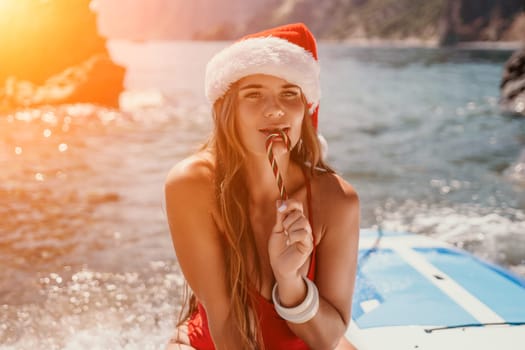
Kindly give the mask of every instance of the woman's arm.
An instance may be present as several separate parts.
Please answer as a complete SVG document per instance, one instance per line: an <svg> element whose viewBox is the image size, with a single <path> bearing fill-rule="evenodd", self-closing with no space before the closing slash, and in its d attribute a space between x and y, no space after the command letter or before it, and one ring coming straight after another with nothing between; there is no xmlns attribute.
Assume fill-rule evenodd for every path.
<svg viewBox="0 0 525 350"><path fill-rule="evenodd" d="M209 329L217 349L238 349L236 342L237 337L228 319L229 311L229 299L225 279L225 267L220 234L213 217L214 208L213 193L212 168L207 162L194 157L184 161L173 168L169 174L165 184L166 210L173 243L177 257L183 273L189 285L206 310L209 324Z"/></svg>
<svg viewBox="0 0 525 350"><path fill-rule="evenodd" d="M345 332L350 322L351 305L356 271L359 227L359 201L356 193L351 186L338 176L327 174L318 192L320 202L319 219L323 223L321 240L316 249L316 275L315 282L319 291L320 303L318 312L312 319L305 323L299 324L288 322L290 329L313 349L335 349ZM284 292L279 297L291 306L304 299L307 290L301 278L280 280L277 276L278 290Z"/></svg>

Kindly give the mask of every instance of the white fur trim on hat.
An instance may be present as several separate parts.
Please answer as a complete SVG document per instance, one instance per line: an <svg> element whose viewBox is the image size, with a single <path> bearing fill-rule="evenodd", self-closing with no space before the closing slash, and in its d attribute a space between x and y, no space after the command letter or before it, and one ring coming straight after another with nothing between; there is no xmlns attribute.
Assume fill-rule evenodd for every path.
<svg viewBox="0 0 525 350"><path fill-rule="evenodd" d="M224 95L233 83L244 77L255 74L264 74L276 76L300 87L310 107L312 113L319 104L320 96L320 68L319 63L310 52L300 46L278 37L268 36L251 38L236 42L218 53L207 63L205 81L205 95L212 104Z"/></svg>

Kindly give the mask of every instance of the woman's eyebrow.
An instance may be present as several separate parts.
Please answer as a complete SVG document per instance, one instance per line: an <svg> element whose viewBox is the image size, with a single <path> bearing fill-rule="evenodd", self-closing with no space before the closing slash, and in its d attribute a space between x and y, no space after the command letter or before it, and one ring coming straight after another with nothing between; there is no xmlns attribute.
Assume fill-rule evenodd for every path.
<svg viewBox="0 0 525 350"><path fill-rule="evenodd" d="M251 89L256 88L261 88L264 86L260 84L248 84L250 85L241 86L239 90ZM281 86L282 89L295 88L301 89L300 88L300 87L294 84L286 84Z"/></svg>
<svg viewBox="0 0 525 350"><path fill-rule="evenodd" d="M239 89L240 90L242 90L254 88L262 88L262 85L258 84L250 84L245 86L244 86Z"/></svg>

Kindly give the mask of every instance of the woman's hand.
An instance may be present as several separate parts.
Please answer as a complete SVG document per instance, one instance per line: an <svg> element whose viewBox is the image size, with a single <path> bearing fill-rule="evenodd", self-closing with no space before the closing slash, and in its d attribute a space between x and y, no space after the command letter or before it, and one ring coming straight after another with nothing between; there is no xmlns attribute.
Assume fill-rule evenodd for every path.
<svg viewBox="0 0 525 350"><path fill-rule="evenodd" d="M313 249L313 240L312 229L307 219L304 215L302 203L294 199L289 199L285 201L277 201L276 222L269 239L268 247L271 266L277 281L296 279L300 276L299 270L307 260Z"/></svg>

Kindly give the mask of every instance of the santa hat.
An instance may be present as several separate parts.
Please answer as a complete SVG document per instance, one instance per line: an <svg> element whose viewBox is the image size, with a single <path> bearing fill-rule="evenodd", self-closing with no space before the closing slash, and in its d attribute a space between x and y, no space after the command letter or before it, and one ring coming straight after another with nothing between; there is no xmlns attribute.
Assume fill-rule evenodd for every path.
<svg viewBox="0 0 525 350"><path fill-rule="evenodd" d="M300 87L307 101L314 128L317 130L318 120L318 109L320 98L320 82L319 78L320 68L317 56L317 50L315 38L305 25L301 23L295 23L274 28L246 36L216 54L207 64L205 80L205 93L209 101L213 104L225 94L233 83L246 76L256 74L264 74L276 76Z"/></svg>

